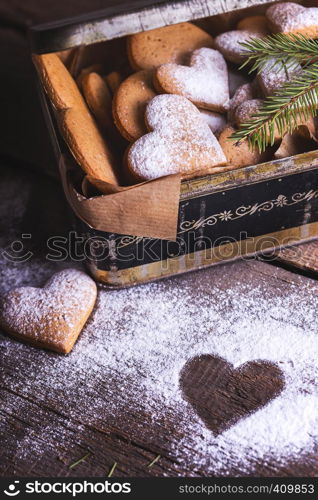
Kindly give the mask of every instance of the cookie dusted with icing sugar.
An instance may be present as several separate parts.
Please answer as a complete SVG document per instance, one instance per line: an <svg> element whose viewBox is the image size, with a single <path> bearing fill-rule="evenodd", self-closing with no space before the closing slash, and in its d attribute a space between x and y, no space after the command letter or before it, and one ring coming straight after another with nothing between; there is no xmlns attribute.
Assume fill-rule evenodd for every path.
<svg viewBox="0 0 318 500"><path fill-rule="evenodd" d="M243 123L248 121L253 118L253 117L260 109L263 103L263 100L259 99L252 99L245 101L238 105L234 112L234 123L239 126Z"/></svg>
<svg viewBox="0 0 318 500"><path fill-rule="evenodd" d="M214 134L217 138L218 137L222 130L223 130L227 123L225 115L210 111L206 110L201 110L201 115L209 126L211 130Z"/></svg>
<svg viewBox="0 0 318 500"><path fill-rule="evenodd" d="M254 89L252 83L246 83L238 88L230 101L229 108L228 117L230 122L234 122L235 120L235 112L236 110L241 104L254 98L255 94Z"/></svg>
<svg viewBox="0 0 318 500"><path fill-rule="evenodd" d="M147 133L147 129L144 116L147 104L156 94L153 87L152 78L153 71L149 70L144 70L133 74L121 83L114 97L113 102L112 109L114 121L121 135L129 141L133 141Z"/></svg>
<svg viewBox="0 0 318 500"><path fill-rule="evenodd" d="M219 35L215 38L215 48L219 50L227 60L236 64L240 64L245 61L246 57L244 55L244 48L241 44L247 41L252 38L261 38L265 36L268 32L259 32L248 30L234 30L232 31L226 32Z"/></svg>
<svg viewBox="0 0 318 500"><path fill-rule="evenodd" d="M131 35L128 39L128 54L131 65L134 70L147 69L152 69L165 63L172 62L180 64L186 63L188 55L195 50L202 47L213 47L213 38L206 32L192 23L185 22Z"/></svg>
<svg viewBox="0 0 318 500"><path fill-rule="evenodd" d="M190 61L190 66L186 66L170 63L161 66L156 70L154 78L155 87L159 90L167 93L180 95L190 100L199 107L210 110L222 113L228 109L229 101L229 87L227 66L224 58L221 53L216 50L208 48L202 48L193 52Z"/></svg>
<svg viewBox="0 0 318 500"><path fill-rule="evenodd" d="M230 138L235 131L234 127L228 126L221 133L219 138L219 142L221 146L229 164L233 166L233 168L241 168L241 167L254 165L268 161L272 158L272 152L270 148L261 154L258 150L252 151L249 147L247 141L242 141L239 146Z"/></svg>
<svg viewBox="0 0 318 500"><path fill-rule="evenodd" d="M152 180L167 175L180 173L183 178L188 178L213 172L213 167L226 164L226 158L217 140L206 122L202 117L200 111L186 98L176 95L163 94L155 97L148 104L145 115L147 126L151 132L138 139L130 148L127 154L127 165L130 172L136 180Z"/></svg>
<svg viewBox="0 0 318 500"><path fill-rule="evenodd" d="M257 76L258 82L265 96L271 95L278 89L286 82L290 80L294 77L301 72L302 68L300 64L295 60L289 62L288 66L284 65L280 62L276 62L275 58L270 58L265 64L264 66Z"/></svg>
<svg viewBox="0 0 318 500"><path fill-rule="evenodd" d="M8 333L18 340L32 345L36 347L43 348L65 354L71 351L94 306L97 295L97 288L95 282L83 272L73 269L67 269L53 275L43 288L23 287L14 289L3 296L0 305L0 325Z"/></svg>
<svg viewBox="0 0 318 500"><path fill-rule="evenodd" d="M301 5L291 2L282 3L276 4L268 8L266 12L266 16L270 24L270 26L274 32L301 34L307 38L318 38L318 8L314 7L307 8Z"/></svg>

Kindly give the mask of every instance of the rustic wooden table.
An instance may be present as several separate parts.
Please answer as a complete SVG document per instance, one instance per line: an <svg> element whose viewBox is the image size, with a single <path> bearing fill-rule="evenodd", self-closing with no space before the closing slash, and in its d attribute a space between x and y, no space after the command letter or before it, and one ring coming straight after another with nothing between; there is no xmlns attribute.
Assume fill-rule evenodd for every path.
<svg viewBox="0 0 318 500"><path fill-rule="evenodd" d="M210 475L263 476L316 476L318 472L318 450L317 427L309 418L307 424L301 421L311 410L312 398L317 392L317 373L311 370L310 349L301 351L303 366L298 359L298 348L303 336L315 334L314 301L318 288L316 280L297 273L297 269L287 270L270 263L257 260L245 260L121 292L101 290L93 316L71 355L64 357L20 344L3 334L0 339L1 374L0 423L1 432L0 469L1 476L106 476L115 462L114 476L206 476ZM67 235L69 227L64 200L59 185L53 180L7 165L3 170L0 192L1 258L0 271L2 292L21 285L39 286L57 269L82 263L52 262L45 259L47 238L53 235ZM34 255L25 262L11 261L4 253L23 234L33 236L25 239L25 248ZM293 395L293 384L304 383L301 398L295 407L288 397L288 391ZM179 387L169 380L168 363L176 368ZM293 373L304 368L309 370L304 380L293 379ZM244 370L233 371L229 362L239 363L249 361ZM295 265L287 250L279 259ZM318 245L304 246L305 255L314 253ZM283 438L279 434L293 422L292 431ZM269 364L255 363L255 359L268 359ZM255 327L255 342L250 342L251 336ZM309 267L308 260L301 267Z"/></svg>

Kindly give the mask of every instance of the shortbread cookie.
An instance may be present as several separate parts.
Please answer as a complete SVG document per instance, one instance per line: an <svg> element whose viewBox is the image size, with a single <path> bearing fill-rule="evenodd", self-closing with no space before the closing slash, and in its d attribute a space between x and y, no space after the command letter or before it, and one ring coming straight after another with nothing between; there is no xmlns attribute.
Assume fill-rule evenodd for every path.
<svg viewBox="0 0 318 500"><path fill-rule="evenodd" d="M245 30L234 30L227 32L223 33L217 36L214 41L216 49L220 51L227 60L236 64L240 64L245 61L246 57L244 53L246 50L241 44L248 41L252 38L261 38L265 36L265 33L258 32Z"/></svg>
<svg viewBox="0 0 318 500"><path fill-rule="evenodd" d="M247 83L238 88L230 101L229 108L228 116L230 122L235 122L235 112L236 110L241 104L254 98L254 88L252 84L251 83Z"/></svg>
<svg viewBox="0 0 318 500"><path fill-rule="evenodd" d="M54 54L48 54L33 57L37 66L45 89L52 103L58 112L57 117L64 137L75 159L85 172L93 178L112 184L118 184L113 155L103 138L74 80L59 58Z"/></svg>
<svg viewBox="0 0 318 500"><path fill-rule="evenodd" d="M112 97L108 88L105 82L101 76L94 71L83 76L82 83L82 90L87 103L102 131L106 133L113 134L114 128L111 111L112 109Z"/></svg>
<svg viewBox="0 0 318 500"><path fill-rule="evenodd" d="M243 102L236 108L233 115L234 121L234 123L238 126L239 126L243 123L248 121L253 118L253 114L254 115L259 111L261 106L262 106L263 101L260 99L252 99Z"/></svg>
<svg viewBox="0 0 318 500"><path fill-rule="evenodd" d="M76 79L76 82L79 89L82 90L82 84L83 80L86 76L88 74L93 72L99 74L102 70L102 66L99 64L95 64L91 65L80 70L79 74Z"/></svg>
<svg viewBox="0 0 318 500"><path fill-rule="evenodd" d="M268 8L266 12L266 16L270 24L271 29L275 32L300 34L308 38L318 38L318 8L313 7L307 8L298 4L290 2L285 3L278 3Z"/></svg>
<svg viewBox="0 0 318 500"><path fill-rule="evenodd" d="M200 111L186 98L176 95L163 94L155 97L151 100L146 109L146 123L151 132L138 139L130 148L127 155L128 169L136 180L149 180L167 175L180 173L183 178L195 177L196 172L210 173L215 166L226 164L226 159L218 142L205 121L202 117Z"/></svg>
<svg viewBox="0 0 318 500"><path fill-rule="evenodd" d="M187 98L199 107L222 113L228 109L229 101L229 95L228 72L226 63L221 53L216 50L208 48L202 48L193 52L190 61L190 67L171 63L160 66L155 72L155 87L164 92L172 94L177 94Z"/></svg>
<svg viewBox="0 0 318 500"><path fill-rule="evenodd" d="M62 110L76 106L82 101L81 96L78 88L74 80L60 58L60 57L55 54L46 54L42 55L33 55L33 60L38 70L45 89L52 103L57 110Z"/></svg>
<svg viewBox="0 0 318 500"><path fill-rule="evenodd" d="M201 110L201 114L205 120L216 137L218 137L227 124L226 118L224 115L210 111L206 110Z"/></svg>
<svg viewBox="0 0 318 500"><path fill-rule="evenodd" d="M113 95L119 87L123 79L121 73L118 71L113 71L105 76L104 79L110 90Z"/></svg>
<svg viewBox="0 0 318 500"><path fill-rule="evenodd" d="M113 117L116 125L121 134L129 141L133 141L147 133L147 129L144 116L147 104L156 94L152 82L152 70L144 70L133 74L127 78L124 82L122 82L115 95L113 101Z"/></svg>
<svg viewBox="0 0 318 500"><path fill-rule="evenodd" d="M238 23L236 27L237 30L246 30L252 32L260 33L264 33L268 32L268 21L266 17L267 16L258 15L254 15L256 16L251 16L244 18L238 22Z"/></svg>
<svg viewBox="0 0 318 500"><path fill-rule="evenodd" d="M242 141L240 145L236 145L235 141L230 138L235 131L234 127L228 126L222 132L219 137L219 142L227 159L228 163L232 165L236 168L247 166L254 165L268 161L272 157L272 153L270 148L263 153L261 153L257 150L254 151L250 150L247 141Z"/></svg>
<svg viewBox="0 0 318 500"><path fill-rule="evenodd" d="M4 330L17 339L30 344L36 347L48 349L65 354L70 352L93 309L97 295L97 290L95 282L83 272L73 269L68 269L53 275L43 288L23 287L12 290L2 298L0 309L0 323Z"/></svg>
<svg viewBox="0 0 318 500"><path fill-rule="evenodd" d="M278 89L286 82L290 80L298 74L302 69L300 64L296 60L289 62L288 66L284 65L280 62L276 63L275 58L272 58L267 61L262 69L259 73L257 77L260 86L265 96L271 95Z"/></svg>
<svg viewBox="0 0 318 500"><path fill-rule="evenodd" d="M101 134L98 129L92 116L87 109L81 107L75 108L66 109L61 115L60 120L60 124L63 135L75 159L85 172L92 178L91 183L95 179L112 184L118 184L118 180L113 170L114 164L114 159Z"/></svg>
<svg viewBox="0 0 318 500"><path fill-rule="evenodd" d="M191 23L182 23L132 35L128 39L128 54L132 66L134 70L147 69L151 69L163 64L170 62L181 64L187 63L187 58L190 53L199 48L204 47L213 47L213 39L210 35L200 28Z"/></svg>
<svg viewBox="0 0 318 500"><path fill-rule="evenodd" d="M233 121L239 128L243 124L253 119L254 117L260 109L264 101L260 99L250 99L252 100L245 101L238 106L235 110L233 114ZM277 127L275 127L274 132L274 140L275 142L281 139L281 135Z"/></svg>

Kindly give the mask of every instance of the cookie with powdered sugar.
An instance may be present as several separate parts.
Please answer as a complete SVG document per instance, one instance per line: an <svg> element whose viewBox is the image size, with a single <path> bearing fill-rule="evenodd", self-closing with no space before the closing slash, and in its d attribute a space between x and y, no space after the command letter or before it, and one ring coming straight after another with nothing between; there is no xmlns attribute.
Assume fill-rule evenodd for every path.
<svg viewBox="0 0 318 500"><path fill-rule="evenodd" d="M272 152L270 147L265 152L261 153L257 150L252 150L250 149L247 141L243 141L238 145L231 138L232 134L236 131L232 126L227 126L222 132L219 137L219 142L221 146L229 164L235 168L239 168L254 165L268 161L272 158Z"/></svg>
<svg viewBox="0 0 318 500"><path fill-rule="evenodd" d="M285 3L278 3L268 8L266 12L266 16L269 22L270 26L274 32L300 34L307 38L318 38L318 7L313 7L307 8L301 5L291 2L287 2Z"/></svg>
<svg viewBox="0 0 318 500"><path fill-rule="evenodd" d="M65 354L71 351L80 333L91 313L97 297L97 288L95 282L83 272L73 269L67 269L53 275L43 288L23 287L12 290L3 296L0 305L0 324L4 330L18 340L40 348L44 348Z"/></svg>
<svg viewBox="0 0 318 500"><path fill-rule="evenodd" d="M271 95L278 89L286 82L290 80L294 77L301 72L302 68L300 64L295 60L289 61L288 65L284 65L280 62L276 62L275 58L270 58L265 64L259 73L257 77L258 82L265 96Z"/></svg>
<svg viewBox="0 0 318 500"><path fill-rule="evenodd" d="M226 116L223 114L218 113L206 110L201 110L201 115L209 126L211 130L216 137L218 137L226 125L227 123Z"/></svg>
<svg viewBox="0 0 318 500"><path fill-rule="evenodd" d="M185 97L201 108L223 113L228 109L229 101L229 92L228 71L226 63L221 53L216 50L208 48L202 48L193 52L190 61L190 65L186 66L170 63L161 66L155 71L154 82L157 89L162 92L179 95Z"/></svg>
<svg viewBox="0 0 318 500"><path fill-rule="evenodd" d="M214 43L216 49L222 53L226 60L236 64L240 64L245 61L246 57L244 54L244 48L241 44L248 41L252 38L262 38L267 35L267 31L256 31L250 30L244 29L246 30L234 30L222 33L216 37Z"/></svg>
<svg viewBox="0 0 318 500"><path fill-rule="evenodd" d="M155 179L166 175L181 174L182 178L189 178L210 173L217 167L226 163L226 158L218 142L207 123L202 117L200 111L187 98L177 95L163 94L155 97L151 100L146 109L145 120L150 132L139 139L129 148L127 155L127 162L128 170L134 178L139 181Z"/></svg>

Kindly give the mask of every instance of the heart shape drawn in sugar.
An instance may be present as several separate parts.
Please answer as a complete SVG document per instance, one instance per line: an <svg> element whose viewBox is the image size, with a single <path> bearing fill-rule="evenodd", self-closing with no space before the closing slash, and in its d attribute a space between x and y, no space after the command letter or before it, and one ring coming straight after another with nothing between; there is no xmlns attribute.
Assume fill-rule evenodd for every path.
<svg viewBox="0 0 318 500"><path fill-rule="evenodd" d="M316 38L318 35L318 8L313 7L307 8L301 5L291 2L282 3L276 4L268 8L266 12L266 16L275 32L301 34L307 38Z"/></svg>
<svg viewBox="0 0 318 500"><path fill-rule="evenodd" d="M189 402L208 428L216 435L220 434L243 418L262 408L281 393L285 385L283 373L274 363L260 360L248 362L236 368L224 359L211 355L202 355L195 357L188 361L182 370L180 378L180 385L185 399Z"/></svg>
<svg viewBox="0 0 318 500"><path fill-rule="evenodd" d="M128 150L127 159L128 169L136 180L149 180L172 174L181 174L182 178L187 178L193 176L194 172L209 173L218 165L226 164L226 158L217 140L199 110L187 99L178 95L162 94L153 98L147 106L145 116L147 127L153 131L138 139Z"/></svg>
<svg viewBox="0 0 318 500"><path fill-rule="evenodd" d="M7 332L17 339L37 347L48 349L65 354L70 352L93 308L96 300L97 290L95 282L83 272L73 269L67 269L53 275L43 288L23 287L12 290L2 297L0 309L0 324Z"/></svg>
<svg viewBox="0 0 318 500"><path fill-rule="evenodd" d="M154 81L156 87L162 91L172 94L177 94L186 97L199 107L221 113L227 110L229 105L229 86L227 65L223 56L219 51L208 48L202 48L194 51L190 60L190 66L184 66L172 63L168 63L161 66L156 70Z"/></svg>

